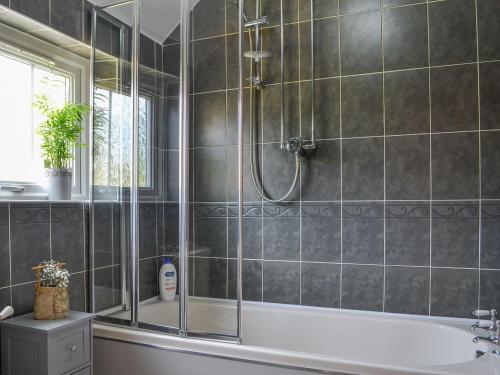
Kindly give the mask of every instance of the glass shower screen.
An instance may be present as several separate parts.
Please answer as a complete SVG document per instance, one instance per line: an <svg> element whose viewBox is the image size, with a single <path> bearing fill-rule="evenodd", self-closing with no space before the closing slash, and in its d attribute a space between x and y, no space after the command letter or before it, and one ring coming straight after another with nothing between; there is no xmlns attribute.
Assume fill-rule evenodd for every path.
<svg viewBox="0 0 500 375"><path fill-rule="evenodd" d="M206 17L211 6L219 6L212 0L188 2L180 0L135 0L97 7L93 14L93 106L94 110L92 199L91 204L93 305L101 320L170 333L236 340L241 312L238 294L240 196L238 117L238 70L226 74L226 54L238 39L238 33L226 34L226 24L237 22L238 6L228 1L228 19L221 30L212 27L215 21ZM162 264L170 260L175 266L178 274L177 295L174 300L166 301L159 299L162 276L159 272ZM209 70L217 60L222 58L224 74L222 80L215 79ZM217 108L216 114L207 116L207 108Z"/></svg>

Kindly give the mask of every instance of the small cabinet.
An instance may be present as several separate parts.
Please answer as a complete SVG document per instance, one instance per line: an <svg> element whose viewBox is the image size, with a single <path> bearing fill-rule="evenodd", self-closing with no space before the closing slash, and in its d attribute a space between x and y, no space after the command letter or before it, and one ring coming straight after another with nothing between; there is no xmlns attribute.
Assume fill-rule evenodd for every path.
<svg viewBox="0 0 500 375"><path fill-rule="evenodd" d="M39 321L33 319L31 313L4 321L0 323L1 343L1 375L64 375L68 374L90 375L92 366L92 320L95 315L77 312L70 312L68 318L59 320Z"/></svg>

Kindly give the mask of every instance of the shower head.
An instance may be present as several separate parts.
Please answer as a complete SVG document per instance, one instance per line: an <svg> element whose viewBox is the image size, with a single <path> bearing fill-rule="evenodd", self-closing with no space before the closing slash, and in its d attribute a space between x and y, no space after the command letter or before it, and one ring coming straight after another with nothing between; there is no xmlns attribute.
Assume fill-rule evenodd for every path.
<svg viewBox="0 0 500 375"><path fill-rule="evenodd" d="M266 51L246 51L248 52L244 52L244 56L251 59L258 61L262 59L271 57L272 55L270 52Z"/></svg>

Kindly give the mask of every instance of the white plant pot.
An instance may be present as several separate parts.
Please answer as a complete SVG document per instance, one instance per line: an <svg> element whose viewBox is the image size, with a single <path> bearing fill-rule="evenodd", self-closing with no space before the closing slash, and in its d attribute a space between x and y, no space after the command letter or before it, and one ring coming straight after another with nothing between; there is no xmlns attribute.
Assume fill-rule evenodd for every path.
<svg viewBox="0 0 500 375"><path fill-rule="evenodd" d="M72 184L72 170L69 168L50 168L46 169L47 185L48 196L49 200L71 200Z"/></svg>

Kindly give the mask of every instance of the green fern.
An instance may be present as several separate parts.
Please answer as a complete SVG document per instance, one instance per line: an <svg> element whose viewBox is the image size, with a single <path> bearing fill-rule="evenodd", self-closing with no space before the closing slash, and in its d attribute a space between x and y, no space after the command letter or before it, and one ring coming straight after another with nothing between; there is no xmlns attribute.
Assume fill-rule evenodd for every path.
<svg viewBox="0 0 500 375"><path fill-rule="evenodd" d="M37 133L41 138L42 141L41 146L44 163L46 168L66 168L70 167L76 147L85 147L84 144L79 143L81 133L84 129L82 124L84 119L89 113L91 109L88 105L82 104L66 103L60 108L55 107L50 104L48 97L44 95L36 96L35 103L32 105L41 112L46 118L37 128Z"/></svg>

